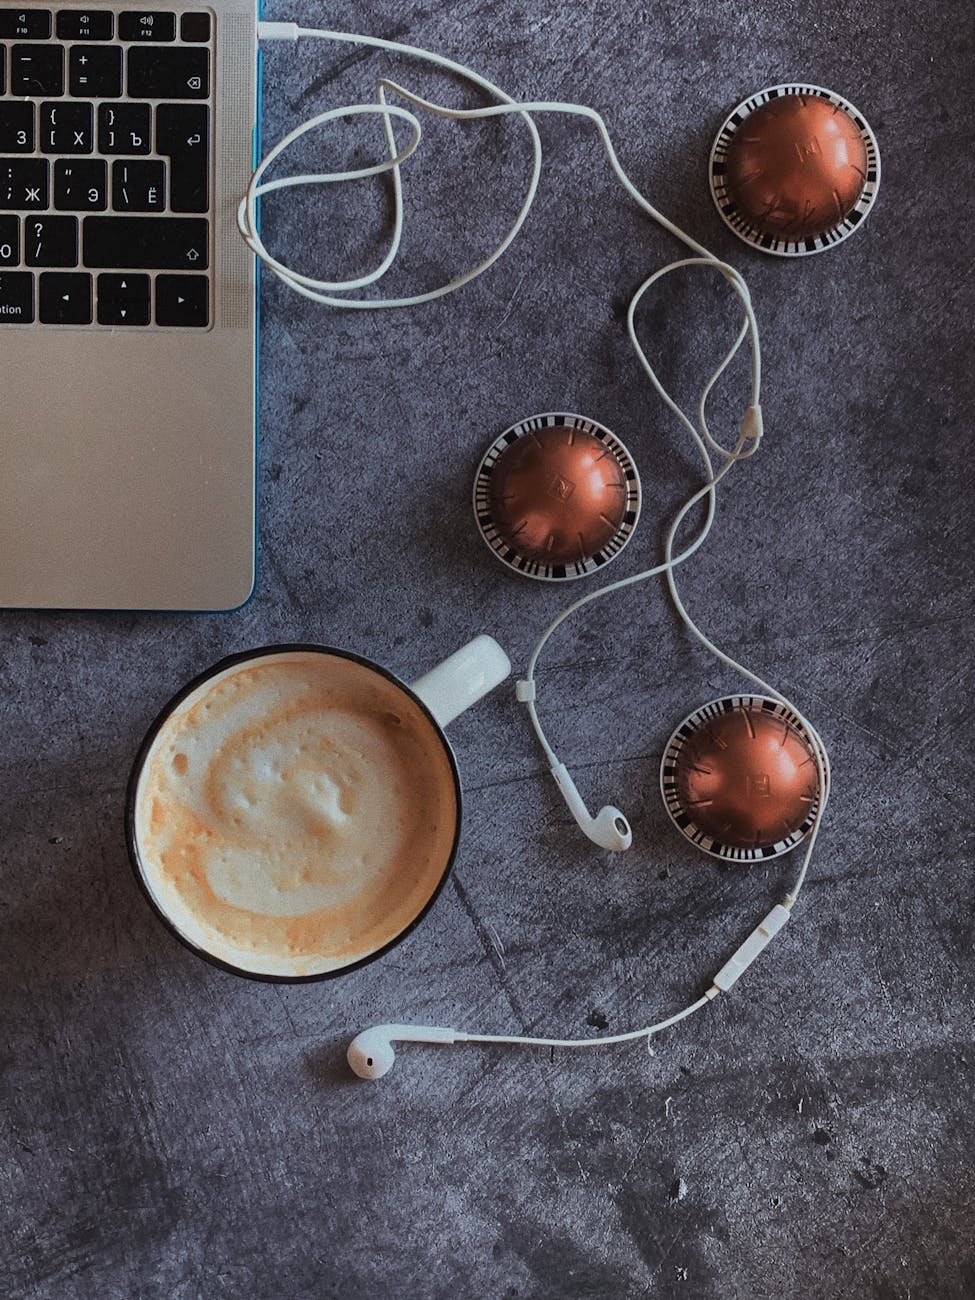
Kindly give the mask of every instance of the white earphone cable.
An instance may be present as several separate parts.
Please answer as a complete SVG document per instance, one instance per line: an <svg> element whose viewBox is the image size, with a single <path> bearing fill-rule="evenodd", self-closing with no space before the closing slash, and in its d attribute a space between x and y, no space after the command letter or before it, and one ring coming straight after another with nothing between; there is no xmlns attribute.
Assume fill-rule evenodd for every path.
<svg viewBox="0 0 975 1300"><path fill-rule="evenodd" d="M649 276L632 296L627 315L627 332L644 372L666 406L686 428L702 458L706 479L676 513L667 534L663 562L629 577L607 585L574 601L544 630L530 657L523 700L545 757L553 768L559 761L545 735L537 710L534 680L539 658L550 637L575 612L594 601L663 573L683 624L715 657L794 712L811 736L821 793L799 871L783 901L746 940L703 997L662 1022L623 1034L580 1041L516 1036L458 1034L456 1040L572 1048L600 1046L651 1036L702 1009L720 990L729 987L784 922L804 883L829 793L829 761L818 733L789 699L717 647L692 619L678 594L674 570L702 546L714 522L717 485L738 461L749 458L758 449L763 431L760 401L761 355L758 328L747 287L742 276L656 210L629 179L619 161L602 116L588 106L550 101L518 102L474 71L448 58L415 47L380 38L281 23L260 22L259 39L294 41L304 37L366 46L416 58L457 75L501 102L480 108L458 109L432 102L385 78L378 82L376 103L340 107L317 115L288 133L262 160L253 175L238 210L239 231L250 248L280 279L301 295L321 304L360 310L380 310L418 305L448 295L481 275L503 255L523 226L537 194L542 162L541 140L532 114L554 113L581 117L595 125L613 171L628 194L653 220L680 240L696 255L667 265ZM388 94L394 94L415 108L455 120L476 120L515 114L529 131L533 156L529 184L515 220L494 250L469 270L434 290L398 298L338 298L378 282L393 264L401 246L404 220L401 167L419 146L423 130L415 113L388 103ZM257 206L261 195L289 188L362 179L392 172L394 216L389 248L376 270L350 280L320 280L298 273L270 254L258 231ZM634 317L644 295L659 279L675 270L704 265L720 272L738 295L745 317L734 342L703 388L698 402L696 426L664 388L638 340ZM269 167L303 134L350 115L380 115L390 158L362 169L262 180ZM705 418L708 397L747 336L751 345L751 397L733 449L716 442ZM675 538L691 509L706 498L706 516L699 534L675 556ZM406 122L411 128L410 142L399 151L393 128L394 119ZM718 454L722 462L716 472L710 453ZM783 915L772 925L767 924L778 910ZM737 960L740 969L727 973Z"/></svg>

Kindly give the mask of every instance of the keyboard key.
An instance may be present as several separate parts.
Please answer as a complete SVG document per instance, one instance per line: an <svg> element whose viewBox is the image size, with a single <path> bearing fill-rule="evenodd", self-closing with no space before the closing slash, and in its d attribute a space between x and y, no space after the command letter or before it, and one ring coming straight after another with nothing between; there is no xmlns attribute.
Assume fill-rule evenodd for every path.
<svg viewBox="0 0 975 1300"><path fill-rule="evenodd" d="M69 89L71 95L89 98L112 98L122 95L122 51L120 47L79 45L71 48L69 55Z"/></svg>
<svg viewBox="0 0 975 1300"><path fill-rule="evenodd" d="M0 153L32 153L34 148L34 106L30 103L8 101L0 104Z"/></svg>
<svg viewBox="0 0 975 1300"><path fill-rule="evenodd" d="M20 218L15 215L0 216L0 266L15 266L19 264L20 256Z"/></svg>
<svg viewBox="0 0 975 1300"><path fill-rule="evenodd" d="M11 50L10 94L17 96L61 96L64 92L64 71L63 48L59 45L14 45Z"/></svg>
<svg viewBox="0 0 975 1300"><path fill-rule="evenodd" d="M2 9L0 13L0 39L37 40L50 38L52 32L52 17L50 11L31 9Z"/></svg>
<svg viewBox="0 0 975 1300"><path fill-rule="evenodd" d="M158 326L200 328L209 324L209 282L206 276L179 276L161 275L156 278L156 322Z"/></svg>
<svg viewBox="0 0 975 1300"><path fill-rule="evenodd" d="M87 10L62 10L57 15L57 36L62 40L101 41L110 40L113 35L113 16L110 11L85 9Z"/></svg>
<svg viewBox="0 0 975 1300"><path fill-rule="evenodd" d="M0 210L22 209L31 210L48 208L49 180L49 168L46 160L30 158L0 158Z"/></svg>
<svg viewBox="0 0 975 1300"><path fill-rule="evenodd" d="M158 105L156 112L156 152L170 158L170 209L175 212L206 212L208 207L208 194L209 164L208 159L209 109L206 105L186 104L182 105Z"/></svg>
<svg viewBox="0 0 975 1300"><path fill-rule="evenodd" d="M146 212L161 211L165 209L166 186L165 181L165 164L160 161L126 161L113 162L112 194L114 210L125 212Z"/></svg>
<svg viewBox="0 0 975 1300"><path fill-rule="evenodd" d="M134 98L175 99L206 99L209 94L209 51L202 48L135 48L128 51L128 94Z"/></svg>
<svg viewBox="0 0 975 1300"><path fill-rule="evenodd" d="M119 38L125 41L143 41L170 42L175 40L175 13L140 11L122 13L119 17Z"/></svg>
<svg viewBox="0 0 975 1300"><path fill-rule="evenodd" d="M34 320L34 276L28 272L0 273L0 324L20 324L29 323Z"/></svg>
<svg viewBox="0 0 975 1300"><path fill-rule="evenodd" d="M144 326L150 323L150 278L145 275L132 275L100 274L97 279L97 317L99 324L119 326Z"/></svg>
<svg viewBox="0 0 975 1300"><path fill-rule="evenodd" d="M204 269L208 266L209 244L208 221L199 218L169 217L90 216L84 218L83 229L84 263L90 267L109 269L143 269L182 270Z"/></svg>
<svg viewBox="0 0 975 1300"><path fill-rule="evenodd" d="M78 223L76 217L35 215L25 219L25 261L27 265L38 267L73 267L78 265Z"/></svg>
<svg viewBox="0 0 975 1300"><path fill-rule="evenodd" d="M93 148L93 122L92 105L85 103L67 102L63 103L42 103L40 107L40 146L43 153L80 154L92 153Z"/></svg>
<svg viewBox="0 0 975 1300"><path fill-rule="evenodd" d="M92 323L92 277L87 274L68 274L46 273L39 276L39 297L40 303L39 318L42 323L68 325L83 325Z"/></svg>
<svg viewBox="0 0 975 1300"><path fill-rule="evenodd" d="M209 13L184 13L181 18L181 40L190 43L204 43L210 40L211 21Z"/></svg>
<svg viewBox="0 0 975 1300"><path fill-rule="evenodd" d="M107 207L107 164L101 159L58 159L54 165L54 208L63 211L104 211Z"/></svg>
<svg viewBox="0 0 975 1300"><path fill-rule="evenodd" d="M104 154L148 154L151 147L151 107L147 104L129 104L109 105L103 104L98 106L98 151Z"/></svg>
<svg viewBox="0 0 975 1300"><path fill-rule="evenodd" d="M6 88L6 48L0 45L0 95L4 95Z"/></svg>

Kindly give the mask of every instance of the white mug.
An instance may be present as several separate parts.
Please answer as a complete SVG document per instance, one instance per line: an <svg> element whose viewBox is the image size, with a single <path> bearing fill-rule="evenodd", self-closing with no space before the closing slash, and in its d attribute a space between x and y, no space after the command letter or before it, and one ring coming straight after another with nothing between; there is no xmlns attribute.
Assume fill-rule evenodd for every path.
<svg viewBox="0 0 975 1300"><path fill-rule="evenodd" d="M378 958L402 940L427 915L450 873L460 839L462 815L462 788L456 760L443 728L505 679L511 672L510 660L495 640L484 634L471 641L409 686L377 663L349 651L320 645L286 644L260 648L224 659L193 680L168 702L150 728L139 749L129 781L126 804L126 839L137 881L157 916L176 938L201 957L225 969L254 978L293 982L338 976ZM430 729L429 740L435 754L442 748L454 784L454 817L449 836L449 850L422 887L424 896L416 900L415 912L394 922L397 928L372 950L353 953L351 960L294 958L283 952L260 954L214 940L207 927L173 889L164 887L162 871L151 863L140 842L146 835L145 791L148 768L193 709L218 686L236 674L288 655L303 661L318 655L334 656L377 674L418 707Z"/></svg>

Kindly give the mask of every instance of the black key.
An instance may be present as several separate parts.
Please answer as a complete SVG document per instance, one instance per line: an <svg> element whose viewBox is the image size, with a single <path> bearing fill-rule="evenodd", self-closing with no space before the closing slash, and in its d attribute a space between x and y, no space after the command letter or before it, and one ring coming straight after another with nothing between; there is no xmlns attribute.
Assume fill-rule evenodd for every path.
<svg viewBox="0 0 975 1300"><path fill-rule="evenodd" d="M109 98L121 96L122 90L122 51L119 47L78 45L71 48L69 56L69 89L71 95L89 98Z"/></svg>
<svg viewBox="0 0 975 1300"><path fill-rule="evenodd" d="M204 219L166 216L158 217L89 216L84 219L83 228L84 263L90 267L107 269L154 268L166 270L205 269L208 264L209 240L208 222Z"/></svg>
<svg viewBox="0 0 975 1300"><path fill-rule="evenodd" d="M83 273L73 274L46 273L39 276L40 322L51 324L81 325L92 323L92 276Z"/></svg>
<svg viewBox="0 0 975 1300"><path fill-rule="evenodd" d="M58 159L54 166L54 208L63 211L104 211L107 207L107 165L103 160L87 159Z"/></svg>
<svg viewBox="0 0 975 1300"><path fill-rule="evenodd" d="M0 158L0 210L22 209L31 210L45 209L48 205L48 163L45 159L23 158Z"/></svg>
<svg viewBox="0 0 975 1300"><path fill-rule="evenodd" d="M113 210L125 212L146 212L163 211L165 207L165 165L162 161L150 160L136 161L120 160L113 163L112 191Z"/></svg>
<svg viewBox="0 0 975 1300"><path fill-rule="evenodd" d="M11 52L10 94L17 96L61 96L64 92L64 70L63 47L56 45L14 45Z"/></svg>
<svg viewBox="0 0 975 1300"><path fill-rule="evenodd" d="M119 17L119 38L124 41L145 41L170 42L175 40L175 13L139 11L122 13Z"/></svg>
<svg viewBox="0 0 975 1300"><path fill-rule="evenodd" d="M92 153L93 147L93 121L92 106L86 103L66 102L62 103L42 103L40 107L40 119L39 130L41 151L45 153L78 154Z"/></svg>
<svg viewBox="0 0 975 1300"><path fill-rule="evenodd" d="M151 107L147 104L129 104L109 105L103 104L98 106L98 150L104 154L148 154L151 147Z"/></svg>
<svg viewBox="0 0 975 1300"><path fill-rule="evenodd" d="M78 263L78 223L76 218L71 216L57 216L35 215L25 219L25 261L27 265L38 267L75 267Z"/></svg>
<svg viewBox="0 0 975 1300"><path fill-rule="evenodd" d="M209 13L184 13L181 18L181 38L184 42L193 43L204 43L209 41L211 25Z"/></svg>
<svg viewBox="0 0 975 1300"><path fill-rule="evenodd" d="M182 105L158 105L156 112L156 152L171 159L170 174L170 208L175 212L206 212L208 207L209 156L208 151L209 123L209 108L204 105L186 104Z"/></svg>
<svg viewBox="0 0 975 1300"><path fill-rule="evenodd" d="M131 48L128 53L128 95L134 98L176 99L206 99L209 94L209 52L205 48Z"/></svg>
<svg viewBox="0 0 975 1300"><path fill-rule="evenodd" d="M150 323L150 278L145 275L134 275L100 274L97 279L97 317L99 324L121 326L144 326Z"/></svg>
<svg viewBox="0 0 975 1300"><path fill-rule="evenodd" d="M52 19L50 11L31 9L0 9L0 39L37 40L50 38L52 31Z"/></svg>
<svg viewBox="0 0 975 1300"><path fill-rule="evenodd" d="M161 275L156 278L156 323L161 326L198 328L207 326L209 322L209 282L206 276L179 276Z"/></svg>
<svg viewBox="0 0 975 1300"><path fill-rule="evenodd" d="M0 153L32 153L34 148L34 106L30 103L8 101L0 104Z"/></svg>
<svg viewBox="0 0 975 1300"><path fill-rule="evenodd" d="M15 266L19 264L20 236L20 218L15 215L0 216L0 266Z"/></svg>
<svg viewBox="0 0 975 1300"><path fill-rule="evenodd" d="M34 276L28 272L0 273L0 324L22 324L32 322L34 318Z"/></svg>
<svg viewBox="0 0 975 1300"><path fill-rule="evenodd" d="M113 33L113 15L110 11L85 9L87 10L60 10L57 17L57 34L60 40L100 41L111 40Z"/></svg>

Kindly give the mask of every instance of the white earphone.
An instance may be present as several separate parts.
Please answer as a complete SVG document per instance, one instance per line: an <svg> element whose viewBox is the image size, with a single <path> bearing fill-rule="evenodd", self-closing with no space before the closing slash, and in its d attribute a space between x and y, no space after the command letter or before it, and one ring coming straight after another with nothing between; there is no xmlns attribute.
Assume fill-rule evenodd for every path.
<svg viewBox="0 0 975 1300"><path fill-rule="evenodd" d="M360 1078L374 1080L387 1075L395 1063L392 1041L445 1044L468 1043L501 1044L576 1049L611 1045L643 1038L648 1041L654 1035L700 1010L721 992L728 990L788 921L790 913L787 906L777 904L715 976L707 992L695 1002L674 1015L656 1024L622 1034L587 1040L468 1034L447 1027L415 1026L392 1024L377 1025L362 1032L349 1044L346 1055L351 1069Z"/></svg>
<svg viewBox="0 0 975 1300"><path fill-rule="evenodd" d="M594 817L589 813L573 779L563 763L559 763L551 769L554 778L578 824L591 841L601 848L610 851L621 851L629 848L632 843L632 831L626 818L617 807L610 805L603 806Z"/></svg>
<svg viewBox="0 0 975 1300"><path fill-rule="evenodd" d="M533 114L570 114L594 123L613 170L626 192L652 219L683 242L695 254L666 266L649 276L630 299L626 330L644 371L660 397L688 431L702 459L706 481L677 512L666 537L663 563L584 595L566 608L544 631L530 658L526 678L517 684L517 699L524 703L554 779L578 825L594 844L606 851L623 851L632 844L632 831L625 815L610 803L591 816L571 776L547 740L537 713L535 672L542 649L561 623L588 603L657 575L664 575L678 614L690 632L716 657L794 713L809 733L817 768L820 796L797 877L784 899L768 913L716 975L704 996L670 1017L650 1026L610 1037L576 1040L465 1034L450 1028L386 1024L365 1030L353 1040L346 1055L351 1068L361 1078L376 1079L388 1073L394 1062L393 1042L520 1044L545 1047L585 1048L650 1037L705 1007L718 993L729 989L789 918L806 876L829 793L829 761L818 732L789 699L721 650L696 626L678 595L674 570L702 546L714 520L717 485L737 462L752 456L762 442L761 355L758 329L746 284L737 270L715 256L658 212L631 182L619 162L602 117L588 106L556 102L517 102L479 74L451 60L411 46L362 35L298 27L294 23L259 22L260 40L291 41L313 38L367 46L417 58L457 74L499 102L478 109L457 109L435 104L390 81L379 80L375 103L339 107L315 116L290 132L267 154L254 173L238 209L238 225L245 242L270 270L299 294L326 305L365 311L414 306L445 296L482 274L507 250L521 228L535 199L541 170L541 142ZM339 297L376 283L394 263L402 237L404 214L401 167L419 146L423 132L416 113L388 103L387 94L395 94L415 108L463 121L514 114L525 124L533 145L533 166L525 198L514 222L498 246L472 269L434 290L397 299ZM324 281L301 275L270 254L258 231L257 210L261 195L296 187L354 180L391 173L395 216L389 249L376 270L354 280ZM701 391L695 424L664 389L637 338L634 313L646 292L665 275L679 269L700 266L719 271L738 295L745 318L734 342ZM303 134L329 123L360 114L381 115L389 153L387 160L355 170L262 179L268 168ZM719 444L707 429L706 406L710 393L747 336L751 346L751 394L732 449ZM692 508L706 501L706 517L699 534L675 556L675 538ZM404 121L412 130L410 142L400 151L394 133L394 121ZM718 454L722 462L716 470L710 453Z"/></svg>

